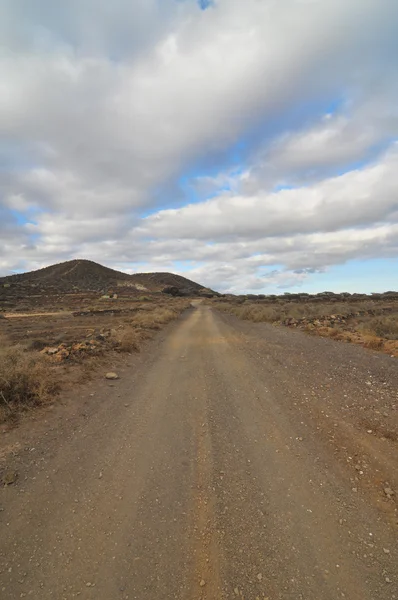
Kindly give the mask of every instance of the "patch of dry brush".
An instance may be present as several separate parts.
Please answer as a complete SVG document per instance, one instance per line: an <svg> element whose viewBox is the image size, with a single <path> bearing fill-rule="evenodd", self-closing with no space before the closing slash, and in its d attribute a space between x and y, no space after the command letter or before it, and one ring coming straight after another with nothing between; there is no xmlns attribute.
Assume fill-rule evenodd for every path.
<svg viewBox="0 0 398 600"><path fill-rule="evenodd" d="M398 357L398 308L396 304L388 303L384 306L375 306L373 302L350 303L304 303L284 302L266 303L238 300L234 302L227 302L219 301L215 303L216 308L242 319L254 322L265 322L303 329L308 332L343 341L357 343L371 349L383 351Z"/></svg>
<svg viewBox="0 0 398 600"><path fill-rule="evenodd" d="M73 329L74 316L67 321L63 318L52 318L51 323L50 335L46 335L49 321L44 321L39 328L44 328L38 338L26 338L26 326L16 322L6 322L8 335L0 335L0 422L16 419L18 413L31 407L40 405L52 399L60 387L63 377L67 370L70 376L70 369L83 370L84 381L95 367L97 359L112 351L131 353L139 351L144 340L152 337L153 331L160 329L166 324L175 319L190 305L190 301L183 299L163 299L152 302L145 300L142 304L134 303L135 312L127 311L110 316L105 313L86 317L80 317L77 326ZM21 332L21 343L10 335L17 330ZM64 330L69 328L75 333L66 335ZM56 337L64 341L54 343ZM87 327L81 326L88 318Z"/></svg>
<svg viewBox="0 0 398 600"><path fill-rule="evenodd" d="M44 358L33 353L24 350L19 346L0 348L0 422L8 418L13 418L21 411L33 406L39 405L52 399L59 389L59 384L56 379L52 368Z"/></svg>
<svg viewBox="0 0 398 600"><path fill-rule="evenodd" d="M143 308L136 313L123 328L121 332L116 334L116 349L121 352L126 352L139 351L142 341L150 336L149 330L159 330L164 325L176 319L189 305L185 300L174 304L172 309L162 306L150 306Z"/></svg>

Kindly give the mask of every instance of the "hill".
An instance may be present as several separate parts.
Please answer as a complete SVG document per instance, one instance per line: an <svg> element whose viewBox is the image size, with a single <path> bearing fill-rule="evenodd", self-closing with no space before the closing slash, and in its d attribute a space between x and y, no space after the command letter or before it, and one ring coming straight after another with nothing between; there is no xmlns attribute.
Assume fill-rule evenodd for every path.
<svg viewBox="0 0 398 600"><path fill-rule="evenodd" d="M158 291L167 287L175 287L179 289L190 289L196 291L204 290L204 286L203 286L184 277L176 274L165 272L156 272L154 273L138 273L130 276L130 280L146 288L151 291Z"/></svg>
<svg viewBox="0 0 398 600"><path fill-rule="evenodd" d="M159 292L168 287L174 288L187 294L194 294L204 290L203 286L184 277L171 273L142 273L132 275L106 267L90 260L78 259L57 264L33 271L0 278L0 285L8 287L48 289L63 291L98 291L105 292L111 289L123 287L135 289L140 292Z"/></svg>

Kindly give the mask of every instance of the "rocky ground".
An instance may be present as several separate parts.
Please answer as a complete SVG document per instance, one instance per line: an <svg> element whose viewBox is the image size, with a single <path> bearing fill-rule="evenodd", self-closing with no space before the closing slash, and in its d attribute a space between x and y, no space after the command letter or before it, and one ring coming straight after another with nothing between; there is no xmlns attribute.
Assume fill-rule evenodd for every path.
<svg viewBox="0 0 398 600"><path fill-rule="evenodd" d="M285 328L239 320L201 304L159 333L139 354L110 354L97 379L63 394L56 403L25 418L17 429L4 428L0 440L0 467L3 486L0 490L0 589L3 600L25 597L42 598L149 599L220 599L393 600L398 597L398 518L397 507L398 373L396 359L378 352ZM107 372L119 378L105 379Z"/></svg>
<svg viewBox="0 0 398 600"><path fill-rule="evenodd" d="M398 358L398 299L391 295L387 301L383 296L375 300L369 297L365 300L349 301L342 303L326 303L309 301L291 300L287 302L280 296L276 302L251 301L246 299L242 302L237 299L227 301L223 299L213 300L213 304L217 309L234 315L245 320L256 322L267 322L292 328L297 328L312 334L328 337L341 341L359 344L367 348L381 351Z"/></svg>

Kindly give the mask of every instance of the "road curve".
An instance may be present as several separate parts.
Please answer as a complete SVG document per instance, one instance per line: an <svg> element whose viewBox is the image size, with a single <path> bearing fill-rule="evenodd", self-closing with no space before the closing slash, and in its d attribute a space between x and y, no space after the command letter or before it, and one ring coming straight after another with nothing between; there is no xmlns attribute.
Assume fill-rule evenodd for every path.
<svg viewBox="0 0 398 600"><path fill-rule="evenodd" d="M398 482L396 440L367 433L344 408L345 398L360 394L363 376L356 365L352 384L346 376L348 353L352 365L362 352L368 362L362 369L369 375L373 363L385 373L397 366L390 357L377 357L363 350L286 331L240 323L202 304L188 312L151 351L151 357L137 370L126 370L115 384L98 382L89 390L97 405L88 418L78 417L50 448L31 450L36 457L17 485L0 489L0 595L3 600L20 598L57 599L219 600L223 599L316 600L391 600L398 597L398 568L396 486ZM322 367L322 352L331 354L324 361L336 361L337 382ZM398 391L388 380L383 389L383 403L392 402Z"/></svg>

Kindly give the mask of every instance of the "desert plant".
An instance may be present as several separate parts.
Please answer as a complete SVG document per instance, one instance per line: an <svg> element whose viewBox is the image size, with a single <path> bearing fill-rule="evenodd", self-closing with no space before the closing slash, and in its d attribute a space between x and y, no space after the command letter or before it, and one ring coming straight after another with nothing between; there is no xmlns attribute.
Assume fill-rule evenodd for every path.
<svg viewBox="0 0 398 600"><path fill-rule="evenodd" d="M387 316L383 316L372 318L374 319L364 320L360 325L360 329L373 335L383 338L393 340L398 340L398 315L389 315Z"/></svg>
<svg viewBox="0 0 398 600"><path fill-rule="evenodd" d="M140 343L141 337L137 331L133 329L127 329L122 335L118 344L117 349L121 352L130 352L134 351L139 352L140 348Z"/></svg>
<svg viewBox="0 0 398 600"><path fill-rule="evenodd" d="M15 347L5 348L0 350L0 406L2 409L3 417L11 414L18 410L37 405L49 400L59 390L59 385L50 366L43 357L35 355L29 352L23 351L21 347Z"/></svg>

